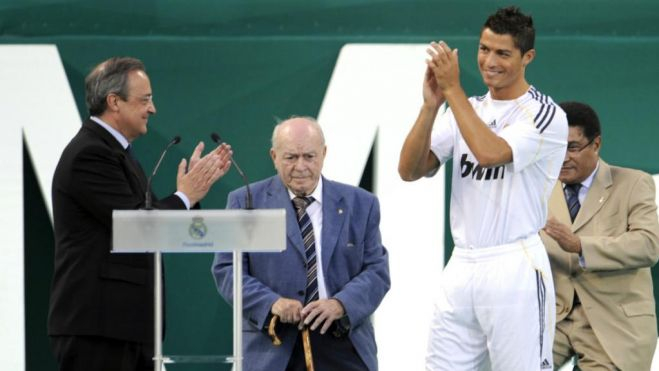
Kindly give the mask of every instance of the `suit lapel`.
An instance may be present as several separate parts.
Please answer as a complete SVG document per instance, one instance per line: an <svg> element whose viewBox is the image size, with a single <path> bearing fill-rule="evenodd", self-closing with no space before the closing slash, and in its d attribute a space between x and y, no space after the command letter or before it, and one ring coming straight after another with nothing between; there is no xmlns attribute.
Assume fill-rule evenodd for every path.
<svg viewBox="0 0 659 371"><path fill-rule="evenodd" d="M323 272L328 272L328 266L334 251L336 249L338 239L341 234L348 211L343 196L338 193L334 188L333 182L323 178L323 216L322 239L322 256Z"/></svg>
<svg viewBox="0 0 659 371"><path fill-rule="evenodd" d="M283 184L278 176L274 176L268 187L266 205L267 208L284 208L286 211L286 220L287 238L290 244L293 245L300 254L305 262L306 258L304 250L304 245L296 215L296 211L294 209L286 187Z"/></svg>
<svg viewBox="0 0 659 371"><path fill-rule="evenodd" d="M583 204L574 222L573 228L573 232L577 232L581 228L597 213L609 196L610 191L609 189L612 183L610 168L604 161L600 160L599 168L595 177L587 194Z"/></svg>

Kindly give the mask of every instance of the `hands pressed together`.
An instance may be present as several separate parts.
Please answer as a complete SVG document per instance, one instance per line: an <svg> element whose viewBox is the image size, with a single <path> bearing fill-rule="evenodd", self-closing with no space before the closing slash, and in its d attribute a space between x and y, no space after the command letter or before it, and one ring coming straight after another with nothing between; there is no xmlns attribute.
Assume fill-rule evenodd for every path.
<svg viewBox="0 0 659 371"><path fill-rule="evenodd" d="M450 94L453 89L460 88L458 49L451 49L444 41L432 42L426 51L430 58L426 60L427 68L424 78L423 91L423 97L425 102L434 106L439 107L446 99L447 94Z"/></svg>
<svg viewBox="0 0 659 371"><path fill-rule="evenodd" d="M195 148L191 156L188 164L186 159L182 159L178 166L177 181L177 190L184 193L190 201L191 205L195 204L205 197L212 185L228 171L231 164L232 151L230 145L223 143L212 151L202 157L201 156L204 149L204 143L200 142Z"/></svg>
<svg viewBox="0 0 659 371"><path fill-rule="evenodd" d="M314 301L303 307L302 303L297 300L285 298L279 298L273 305L271 311L273 315L279 316L280 322L285 323L297 324L300 330L308 325L312 331L320 327L320 333L325 334L334 321L344 316L345 312L343 306L338 300L333 298Z"/></svg>

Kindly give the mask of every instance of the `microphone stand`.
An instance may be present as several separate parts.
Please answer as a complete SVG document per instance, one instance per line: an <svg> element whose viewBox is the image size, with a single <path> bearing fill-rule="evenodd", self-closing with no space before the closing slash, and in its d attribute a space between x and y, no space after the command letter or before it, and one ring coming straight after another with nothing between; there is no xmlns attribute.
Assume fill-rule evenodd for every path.
<svg viewBox="0 0 659 371"><path fill-rule="evenodd" d="M252 193L250 188L248 179L238 164L232 156L232 163L234 167L237 171L241 177L246 188L246 203L245 210L253 210L253 204ZM211 138L217 145L224 143L221 137L217 133L213 132L211 134Z"/></svg>
<svg viewBox="0 0 659 371"><path fill-rule="evenodd" d="M160 157L155 166L152 173L149 177L147 183L147 188L145 194L145 203L144 210L153 210L152 203L152 197L151 188L152 180L156 174L163 159L170 147L179 143L181 139L181 137L177 135L166 145L160 156Z"/></svg>
<svg viewBox="0 0 659 371"><path fill-rule="evenodd" d="M242 273L243 269L242 252L235 250L233 252L233 268L234 272L233 279L233 290L234 294L233 313L233 330L235 335L233 340L234 356L234 371L242 371L242 362L243 358L242 353L242 311L243 307L242 302ZM235 168L240 175L246 188L246 210L253 210L253 204L252 195L248 180L244 173L236 161L232 157L232 162ZM213 132L211 135L212 140L218 144L224 143L218 133Z"/></svg>
<svg viewBox="0 0 659 371"><path fill-rule="evenodd" d="M162 351L162 319L163 321L162 308L163 304L162 295L163 286L162 279L162 256L159 250L154 253L154 355L153 359L154 363L154 370L160 371L164 362ZM147 181L147 188L145 194L145 203L144 210L153 210L152 201L151 186L152 180L156 174L159 167L165 155L171 146L178 144L182 138L177 135L166 145L160 156L160 157Z"/></svg>

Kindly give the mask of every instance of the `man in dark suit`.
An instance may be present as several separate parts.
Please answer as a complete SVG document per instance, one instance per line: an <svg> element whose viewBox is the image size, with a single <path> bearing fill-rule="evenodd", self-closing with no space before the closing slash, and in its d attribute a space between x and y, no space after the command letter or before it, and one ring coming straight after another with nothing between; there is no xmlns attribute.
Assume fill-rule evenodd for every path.
<svg viewBox="0 0 659 371"><path fill-rule="evenodd" d="M377 353L371 317L390 287L388 255L381 242L379 204L375 196L359 188L331 181L321 176L326 149L322 130L315 120L308 118L292 118L279 124L274 129L270 154L279 175L251 184L255 208L285 208L287 216L287 249L280 253L244 253L243 304L244 371L262 371L306 370L300 331L302 327L309 326L314 365L318 371L377 370ZM216 255L212 271L220 294L230 303L233 297L232 254L221 253ZM283 343L278 347L274 346L266 330L273 315L278 317L282 324L277 331ZM244 208L245 187L229 194L227 208Z"/></svg>
<svg viewBox="0 0 659 371"><path fill-rule="evenodd" d="M55 243L55 260L48 321L48 331L55 356L61 370L103 370L114 371L153 370L154 321L153 316L154 265L152 254L111 254L112 211L118 209L138 209L144 206L147 179L139 163L131 156L130 143L147 132L147 119L156 112L149 79L142 62L132 58L111 58L96 66L86 78L86 101L91 115L63 152L54 175L52 187ZM189 166L184 158L178 166L177 192L161 200L154 200L155 209L183 209L194 207L207 193L209 189L230 167L231 149L224 144L202 158L203 142L193 151Z"/></svg>

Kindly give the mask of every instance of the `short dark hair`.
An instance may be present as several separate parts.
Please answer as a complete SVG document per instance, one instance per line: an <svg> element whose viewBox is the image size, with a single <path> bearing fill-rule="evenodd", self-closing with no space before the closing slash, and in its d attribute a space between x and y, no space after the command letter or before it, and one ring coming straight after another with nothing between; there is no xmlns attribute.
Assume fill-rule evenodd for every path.
<svg viewBox="0 0 659 371"><path fill-rule="evenodd" d="M128 75L134 71L146 71L143 62L138 59L129 57L113 57L97 65L89 74L85 79L85 96L86 102L90 115L99 115L105 112L107 105L106 99L109 94L116 94L126 101L127 97L127 87Z"/></svg>
<svg viewBox="0 0 659 371"><path fill-rule="evenodd" d="M601 131L600 122L597 114L592 107L584 103L573 101L566 101L559 104L566 114L569 127L577 127L581 128L584 136L590 141L601 135Z"/></svg>
<svg viewBox="0 0 659 371"><path fill-rule="evenodd" d="M513 38L516 47L520 50L522 55L528 51L534 48L535 34L532 17L522 13L518 7L512 6L498 9L494 14L489 16L483 26L483 29L488 28L497 34L501 35L510 34Z"/></svg>

